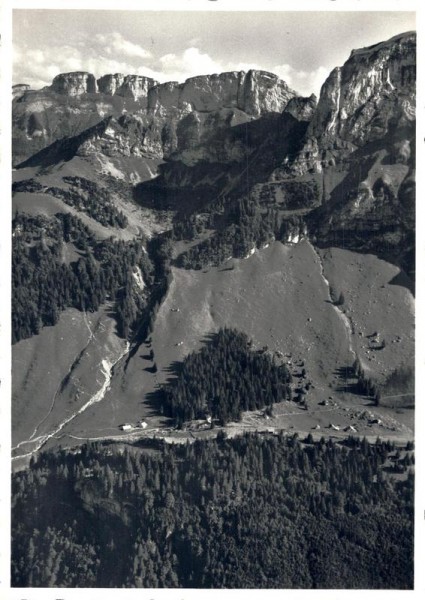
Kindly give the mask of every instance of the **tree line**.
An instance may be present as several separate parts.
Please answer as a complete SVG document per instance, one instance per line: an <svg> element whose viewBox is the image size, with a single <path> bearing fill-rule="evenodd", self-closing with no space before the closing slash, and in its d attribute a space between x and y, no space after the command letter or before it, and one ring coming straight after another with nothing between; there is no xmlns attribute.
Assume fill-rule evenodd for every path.
<svg viewBox="0 0 425 600"><path fill-rule="evenodd" d="M286 365L276 364L273 358L266 353L251 350L251 343L246 335L232 328L223 328L211 336L204 347L198 352L193 352L186 356L176 378L163 389L162 398L163 412L175 420L177 426L181 426L184 421L202 418L209 414L223 425L230 421L240 420L242 412L271 406L275 403L291 398L290 384L292 377Z"/></svg>
<svg viewBox="0 0 425 600"><path fill-rule="evenodd" d="M134 269L139 268L148 290L153 281L152 264L145 250L143 240L119 241L110 238L99 242L79 219L68 213L64 214L59 213L53 217L33 216L18 213L13 222L12 265L12 343L38 333L43 326L56 324L62 310L72 307L84 311L95 311L109 298L114 304L119 334L127 338L147 298L135 288ZM66 244L76 250L78 258L68 263L63 257Z"/></svg>
<svg viewBox="0 0 425 600"><path fill-rule="evenodd" d="M295 215L288 217L283 215L282 211L275 207L264 209L256 199L244 197L233 203L226 216L226 223L220 225L215 233L180 255L177 262L178 266L185 268L199 269L213 265L219 265L230 257L241 258L246 257L253 248L260 247L274 240L286 241L290 234L299 234L303 229L303 221L302 217ZM199 233L200 223L196 219L190 218L174 226L181 237L184 232L191 233L193 240Z"/></svg>
<svg viewBox="0 0 425 600"><path fill-rule="evenodd" d="M12 189L15 192L46 193L60 199L68 205L87 215L106 227L126 228L128 224L128 220L124 213L116 208L113 202L111 194L108 189L99 186L95 183L85 178L81 177L68 176L63 178L63 181L69 185L69 189L60 188L55 186L44 186L33 179L20 181L13 184Z"/></svg>
<svg viewBox="0 0 425 600"><path fill-rule="evenodd" d="M172 445L151 441L149 448L139 445L120 447L113 444L90 444L74 450L49 451L32 460L29 468L12 476L12 585L22 587L85 587L252 588L309 589L313 588L372 589L413 589L413 505L414 479L411 466L399 459L402 475L395 478L385 465L400 454L389 441L370 444L364 439L349 438L344 445L323 439L314 443L313 438L280 435L245 434L229 440L220 434L216 439Z"/></svg>

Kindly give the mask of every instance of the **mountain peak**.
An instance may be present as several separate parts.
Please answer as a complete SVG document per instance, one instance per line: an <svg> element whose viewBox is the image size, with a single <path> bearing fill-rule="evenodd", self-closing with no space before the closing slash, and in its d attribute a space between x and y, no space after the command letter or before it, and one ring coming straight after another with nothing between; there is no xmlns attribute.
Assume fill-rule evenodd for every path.
<svg viewBox="0 0 425 600"><path fill-rule="evenodd" d="M352 50L350 56L351 59L354 56L358 56L375 52L382 50L387 49L394 46L398 43L410 42L414 40L416 43L416 31L408 31L396 35L388 39L370 46Z"/></svg>

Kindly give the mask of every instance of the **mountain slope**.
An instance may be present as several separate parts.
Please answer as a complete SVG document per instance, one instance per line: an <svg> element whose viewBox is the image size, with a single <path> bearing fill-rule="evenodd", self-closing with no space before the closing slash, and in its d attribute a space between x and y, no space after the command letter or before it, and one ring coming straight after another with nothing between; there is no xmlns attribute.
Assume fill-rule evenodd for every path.
<svg viewBox="0 0 425 600"><path fill-rule="evenodd" d="M47 261L55 273L61 269L81 283L81 295L59 309L100 309L116 320L107 322L114 348L130 347L111 373L110 387L99 404L75 416L59 430L68 438L119 434L115 427L136 415L153 419L153 428L166 426L151 394L167 377L173 363L198 347L204 336L222 325L235 325L223 315L227 310L239 327L274 352L283 352L269 330L277 313L289 323L279 330L283 349L306 363L315 391L310 395L315 408L325 395L337 395L336 416L345 423L345 412L370 402L352 382L342 384L341 377L357 356L365 372L378 386L413 357L413 277L415 197L414 168L415 34L406 33L370 48L354 51L345 64L332 72L322 88L320 98L301 98L273 74L255 71L196 77L182 83L159 84L147 78L114 74L97 80L85 73L59 75L51 86L36 93L21 86L15 89L14 114L16 171L14 241L34 273ZM31 380L31 366L43 333L17 343L15 367L17 444L31 431L33 411L25 411L29 390L21 381ZM34 297L45 298L47 288L41 275L29 293L17 284L20 313L34 316L25 325L25 335L35 334L43 324L52 323L55 342L59 314L39 315ZM383 408L381 428L355 423L362 434L411 435L411 418L404 412L395 418ZM104 347L101 335L95 350L85 353L77 367L82 382L100 367ZM72 218L76 231L87 226L86 241L77 238L57 240L48 234ZM55 399L54 427L61 423L73 390L66 384ZM374 320L388 343L377 352L356 338L371 334ZM303 431L327 418L313 411L292 417L293 426ZM116 282L103 282L108 244L116 250ZM385 321L386 305L404 312L403 331ZM52 392L39 378L37 395L47 413ZM99 299L83 275L88 267L102 283ZM150 279L141 284L142 254L151 263ZM347 304L339 308L326 284L326 276ZM250 281L262 292L247 291L241 306L234 302ZM353 291L355 286L374 301L372 310ZM21 212L34 215L23 233ZM144 238L136 257L131 245L139 236ZM175 302L188 318L174 314ZM282 273L278 288L267 288ZM176 344L172 351L163 350L168 343ZM64 380L69 364L57 377ZM42 435L49 435L47 420ZM216 294L229 294L228 302ZM159 356L152 364L151 351ZM131 269L123 266L126 255ZM171 321L179 316L180 327Z"/></svg>

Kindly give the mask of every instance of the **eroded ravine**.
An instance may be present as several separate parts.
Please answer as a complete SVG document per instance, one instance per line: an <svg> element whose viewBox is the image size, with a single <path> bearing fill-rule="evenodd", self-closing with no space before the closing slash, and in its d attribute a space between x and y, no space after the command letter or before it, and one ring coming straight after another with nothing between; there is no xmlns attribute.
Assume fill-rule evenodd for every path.
<svg viewBox="0 0 425 600"><path fill-rule="evenodd" d="M328 290L329 301L333 306L344 325L347 334L348 346L349 350L353 357L354 362L356 355L353 345L352 337L354 333L353 325L349 317L345 313L339 306L335 304L331 296L330 289L330 284L329 280L325 277L324 267L322 258L312 243L307 239L308 246L309 245L317 258L320 270L320 275Z"/></svg>
<svg viewBox="0 0 425 600"><path fill-rule="evenodd" d="M129 351L129 345L127 341L124 349L112 364L106 359L102 359L102 373L105 379L101 387L96 393L92 395L90 399L77 410L67 417L58 425L48 433L37 437L22 441L13 448L12 452L17 450L24 446L33 446L29 451L24 454L19 454L13 457L12 460L27 458L31 457L43 447L49 439L57 435L62 429L79 415L86 411L89 407L102 401L110 385L113 374L114 367L118 364Z"/></svg>
<svg viewBox="0 0 425 600"><path fill-rule="evenodd" d="M35 437L38 431L52 413L57 399L63 389L72 376L73 372L92 341L95 337L95 333L92 329L88 320L86 312L83 312L83 318L84 322L89 332L89 336L85 345L77 354L68 371L60 382L53 396L51 404L47 413L36 426L28 441L21 442L15 447L18 447L36 439L37 440L41 439L44 436Z"/></svg>

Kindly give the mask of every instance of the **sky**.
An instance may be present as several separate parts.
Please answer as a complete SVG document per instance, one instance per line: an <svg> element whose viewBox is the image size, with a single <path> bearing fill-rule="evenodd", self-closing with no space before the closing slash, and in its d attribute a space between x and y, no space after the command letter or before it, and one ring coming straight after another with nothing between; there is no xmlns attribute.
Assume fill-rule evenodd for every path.
<svg viewBox="0 0 425 600"><path fill-rule="evenodd" d="M415 29L415 12L251 12L247 11L227 12L191 12L91 10L33 10L21 9L13 11L13 83L29 83L35 90L49 84L58 73L81 70L87 71L98 77L110 73L139 74L152 77L159 81L182 81L192 76L239 70L260 69L275 73L302 95L319 94L321 85L334 66L340 66L347 60L352 49L367 46L384 40L404 31Z"/></svg>

